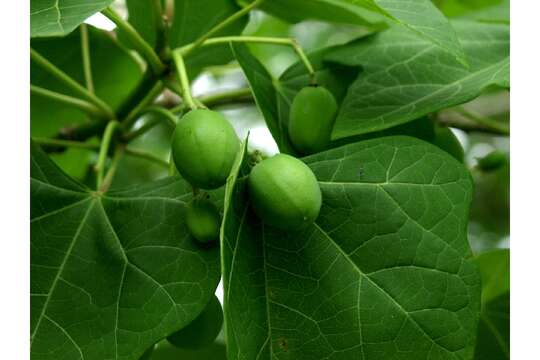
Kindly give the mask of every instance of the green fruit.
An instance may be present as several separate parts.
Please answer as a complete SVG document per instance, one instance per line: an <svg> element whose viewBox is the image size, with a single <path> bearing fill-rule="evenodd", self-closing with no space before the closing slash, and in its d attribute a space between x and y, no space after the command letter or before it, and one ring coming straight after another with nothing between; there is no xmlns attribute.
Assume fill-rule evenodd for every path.
<svg viewBox="0 0 540 360"><path fill-rule="evenodd" d="M216 206L210 200L202 199L195 199L187 206L186 219L186 224L189 232L198 242L205 243L218 240L220 232L221 218L220 214Z"/></svg>
<svg viewBox="0 0 540 360"><path fill-rule="evenodd" d="M448 153L461 162L465 161L464 160L464 151L459 141L452 131L449 128L436 125L434 131L435 129L435 136L432 143Z"/></svg>
<svg viewBox="0 0 540 360"><path fill-rule="evenodd" d="M265 223L281 229L290 230L298 230L314 222L318 216L322 202L321 190L315 176L309 167L301 161L291 156L283 154L279 154L271 158L262 161L254 167L248 179L250 199L255 212Z"/></svg>
<svg viewBox="0 0 540 360"><path fill-rule="evenodd" d="M290 114L288 128L291 141L296 150L304 154L312 154L327 149L330 143L332 131L338 108L337 102L331 92L322 86L312 87L303 88L295 97L290 108Z"/></svg>
<svg viewBox="0 0 540 360"><path fill-rule="evenodd" d="M214 189L224 185L233 165L237 153L240 147L240 142L232 126L221 114L208 110L193 110L185 115L179 122L173 135L172 148L173 159L180 175L196 187L204 189Z"/></svg>
<svg viewBox="0 0 540 360"><path fill-rule="evenodd" d="M140 360L150 360L154 350L155 346L156 345L152 345L151 347L147 349L143 355L138 359Z"/></svg>
<svg viewBox="0 0 540 360"><path fill-rule="evenodd" d="M509 162L508 156L503 152L496 150L490 153L484 157L478 159L478 163L477 165L479 169L485 172L495 171L507 165Z"/></svg>
<svg viewBox="0 0 540 360"><path fill-rule="evenodd" d="M182 329L171 335L167 339L171 344L179 348L198 349L212 344L218 335L222 328L223 322L223 314L220 302L214 295L207 306L199 316L188 325Z"/></svg>

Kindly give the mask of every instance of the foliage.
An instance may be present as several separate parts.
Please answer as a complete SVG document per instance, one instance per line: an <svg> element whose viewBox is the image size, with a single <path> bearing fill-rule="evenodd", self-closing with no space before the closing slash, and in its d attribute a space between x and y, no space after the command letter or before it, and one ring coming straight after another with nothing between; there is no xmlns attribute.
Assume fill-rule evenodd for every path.
<svg viewBox="0 0 540 360"><path fill-rule="evenodd" d="M414 0L170 0L125 1L125 8L115 1L31 0L31 358L37 360L299 359L492 360L509 359L509 249L494 249L507 246L508 227L509 111L504 106L509 87L509 0ZM271 162L272 149L255 147L260 130L311 179L314 192L323 196L316 221L297 229L283 220L276 225L254 210L262 200L283 209L283 185L277 179L295 173L278 164L257 180L268 185L255 196L250 192L248 179L257 165ZM309 118L297 120L292 137L289 123L299 112L293 101L312 84L328 90L338 107L323 120L334 127L319 135ZM324 136L324 143L300 155L291 140L311 134ZM85 19L100 11L118 26L112 33L84 24ZM223 125L206 125L206 116L199 116L180 141L172 142L173 136L195 114L215 114ZM202 199L211 213L206 225L187 213L192 199ZM202 178L219 172L219 189L204 191L190 174L194 171ZM196 241L193 223L212 235L210 243ZM312 114L324 114L322 102L307 98L301 108L313 106ZM225 149L219 140L225 128L235 144ZM308 193L289 189L288 200ZM195 127L203 127L205 136L193 137ZM224 295L214 297L221 278ZM243 138L242 147L227 120ZM190 144L189 152L175 151Z"/></svg>

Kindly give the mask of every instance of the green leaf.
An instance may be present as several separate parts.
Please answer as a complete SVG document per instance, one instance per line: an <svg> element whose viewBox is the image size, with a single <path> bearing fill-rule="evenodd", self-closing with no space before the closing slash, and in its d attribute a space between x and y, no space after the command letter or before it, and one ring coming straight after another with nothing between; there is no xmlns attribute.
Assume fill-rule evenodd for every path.
<svg viewBox="0 0 540 360"><path fill-rule="evenodd" d="M102 10L112 3L114 0L95 0L91 2L84 0L30 0L30 29L31 37L41 37L62 36L68 34L92 15Z"/></svg>
<svg viewBox="0 0 540 360"><path fill-rule="evenodd" d="M342 1L354 4L382 14L400 25L405 27L414 33L426 39L431 43L455 57L461 64L467 64L463 50L454 30L448 20L430 0L402 0L398 1L392 0L342 0Z"/></svg>
<svg viewBox="0 0 540 360"><path fill-rule="evenodd" d="M449 16L460 16L464 18L488 22L495 22L510 23L510 0L448 0L443 3L441 11Z"/></svg>
<svg viewBox="0 0 540 360"><path fill-rule="evenodd" d="M313 226L300 233L286 233L264 226L250 210L244 177L228 184L225 215L221 248L224 286L226 334L229 359L361 359L370 360L467 359L472 357L480 304L480 280L476 266L469 259L471 252L465 235L472 190L470 175L461 164L432 145L408 137L389 137L356 143L308 157L305 161L317 175L323 195L321 214Z"/></svg>
<svg viewBox="0 0 540 360"><path fill-rule="evenodd" d="M89 36L91 65L95 90L97 95L115 109L128 97L142 77L140 67L130 54L122 48L104 31L88 26ZM84 123L88 121L87 115L79 110L37 95L32 94L30 104L30 119L31 135L37 137L55 137L63 127ZM81 84L85 84L81 49L80 30L76 30L66 37L60 38L32 39L31 46L58 67ZM70 150L61 154L56 154L52 157L68 174L77 178L82 178L86 170L91 155L88 151ZM32 84L61 93L73 96L79 96L61 82L40 67L32 63L30 73Z"/></svg>
<svg viewBox="0 0 540 360"><path fill-rule="evenodd" d="M475 353L475 360L497 360L510 359L510 253L508 249L489 252L481 255L475 259L480 270L482 281L482 310L478 333L478 338Z"/></svg>
<svg viewBox="0 0 540 360"><path fill-rule="evenodd" d="M273 15L294 23L309 19L314 19L331 22L358 25L373 28L381 27L383 18L376 14L360 7L350 4L345 1L339 0L273 0L263 2L260 6L261 9Z"/></svg>
<svg viewBox="0 0 540 360"><path fill-rule="evenodd" d="M241 9L233 0L175 0L174 14L174 18L171 25L170 44L171 48L179 47L195 41L218 24ZM229 46L225 45L220 45L200 49L189 55L186 59L186 66L188 69L190 77L192 78L205 67L212 65L217 65L224 64L232 60L232 55ZM246 16L234 22L215 34L215 36L236 35L240 34L247 23L247 17Z"/></svg>
<svg viewBox="0 0 540 360"><path fill-rule="evenodd" d="M89 190L67 176L36 146L32 144L31 157L31 357L36 360L107 359L137 360L154 343L190 323L204 308L213 294L220 277L218 248L202 249L188 235L183 220L186 203L191 197L191 187L179 178L170 178L128 189L103 194Z"/></svg>
<svg viewBox="0 0 540 360"><path fill-rule="evenodd" d="M268 127L281 152L291 153L294 152L288 138L287 131L280 122L277 104L276 91L274 85L274 80L267 70L251 53L245 44L230 44L235 57L242 68L251 88L258 107L262 113Z"/></svg>
<svg viewBox="0 0 540 360"><path fill-rule="evenodd" d="M458 33L470 64L470 69L465 69L451 56L429 42L418 38L398 28L394 28L343 47L330 54L326 59L349 65L361 65L364 70L358 78L351 86L343 103L334 128L333 137L335 139L377 131L404 123L438 110L466 102L480 95L485 88L492 85L509 87L509 29L507 25L457 21L453 23Z"/></svg>

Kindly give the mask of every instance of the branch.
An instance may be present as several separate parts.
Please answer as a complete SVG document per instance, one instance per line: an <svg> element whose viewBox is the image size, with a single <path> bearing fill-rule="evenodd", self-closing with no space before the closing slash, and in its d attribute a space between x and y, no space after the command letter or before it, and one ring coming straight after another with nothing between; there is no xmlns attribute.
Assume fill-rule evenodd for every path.
<svg viewBox="0 0 540 360"><path fill-rule="evenodd" d="M142 111L154 101L156 97L160 95L164 88L164 82L158 81L149 91L143 99L136 105L134 107L129 113L123 121L122 119L122 124L126 130L136 121Z"/></svg>
<svg viewBox="0 0 540 360"><path fill-rule="evenodd" d="M444 126L460 129L466 132L482 132L497 135L509 136L510 130L507 124L500 123L492 119L482 118L472 114L463 108L456 108L451 111L439 113L433 116L433 119L438 123Z"/></svg>

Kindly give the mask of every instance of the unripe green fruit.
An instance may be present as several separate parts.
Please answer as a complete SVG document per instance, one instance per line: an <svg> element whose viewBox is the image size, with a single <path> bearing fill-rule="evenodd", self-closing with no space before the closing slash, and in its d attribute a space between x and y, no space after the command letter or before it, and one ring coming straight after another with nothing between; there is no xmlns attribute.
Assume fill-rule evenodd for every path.
<svg viewBox="0 0 540 360"><path fill-rule="evenodd" d="M204 189L214 189L224 185L233 165L237 153L240 147L240 142L232 126L220 113L201 109L189 112L179 122L173 135L172 148L173 159L180 175L194 186Z"/></svg>
<svg viewBox="0 0 540 360"><path fill-rule="evenodd" d="M195 199L187 206L186 219L186 224L189 232L198 242L205 243L218 240L220 232L221 218L220 214L216 206L210 200L202 199Z"/></svg>
<svg viewBox="0 0 540 360"><path fill-rule="evenodd" d="M202 348L214 342L214 341L221 330L223 323L223 314L220 302L214 295L207 306L199 316L184 328L169 336L167 340L173 345L180 348L193 349L197 349Z"/></svg>
<svg viewBox="0 0 540 360"><path fill-rule="evenodd" d="M448 153L461 162L465 161L464 160L464 151L459 141L452 131L448 128L435 125L435 136L432 143Z"/></svg>
<svg viewBox="0 0 540 360"><path fill-rule="evenodd" d="M291 156L283 154L278 154L271 158L262 161L254 167L248 179L250 199L255 212L265 223L278 228L288 230L298 230L314 222L320 211L322 200L321 190L315 176L309 167L301 161Z"/></svg>
<svg viewBox="0 0 540 360"><path fill-rule="evenodd" d="M508 156L503 152L496 150L490 153L484 157L478 159L478 163L477 165L479 169L485 172L495 171L507 165L509 161Z"/></svg>
<svg viewBox="0 0 540 360"><path fill-rule="evenodd" d="M150 360L154 350L155 345L153 345L147 350L146 350L144 354L138 359L140 360Z"/></svg>
<svg viewBox="0 0 540 360"><path fill-rule="evenodd" d="M331 140L331 134L334 124L338 108L336 101L332 93L322 86L312 87L304 87L295 97L291 106L288 128L291 141L295 149L304 154L310 154L322 151L328 148Z"/></svg>

